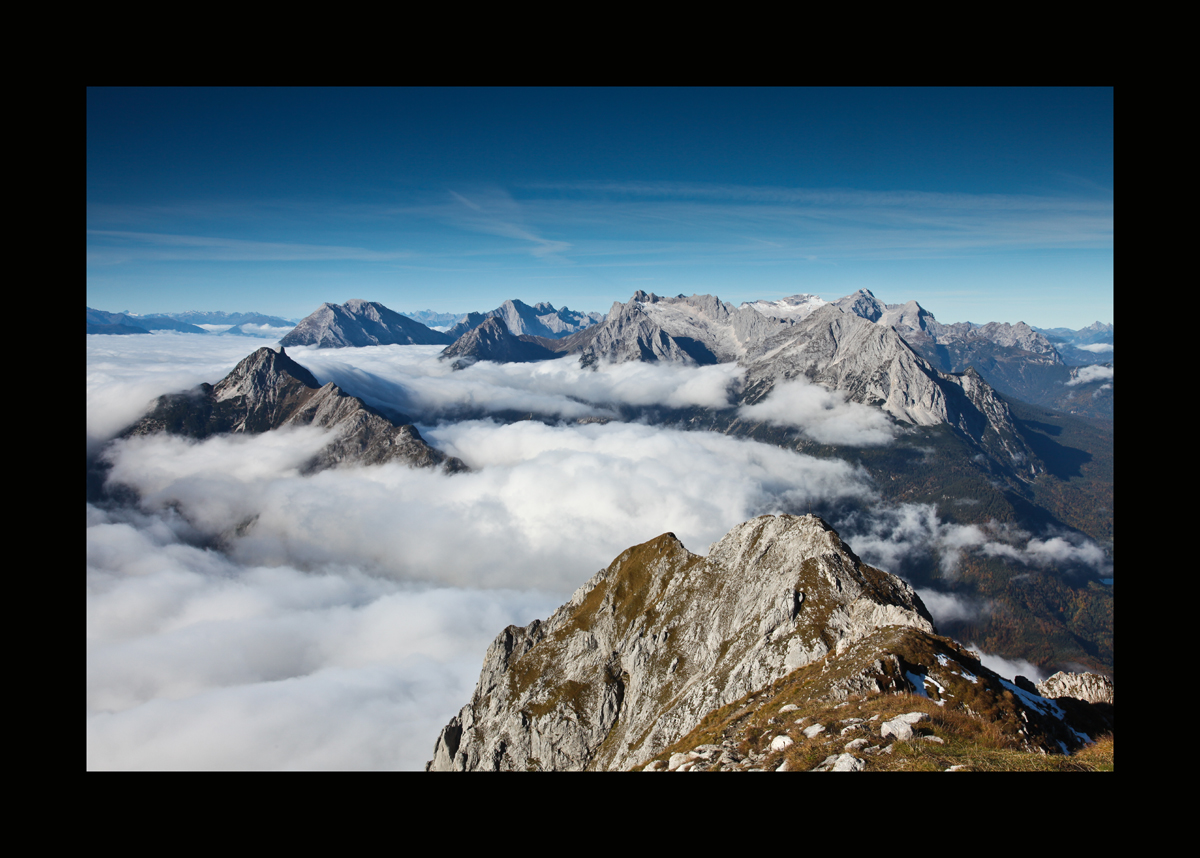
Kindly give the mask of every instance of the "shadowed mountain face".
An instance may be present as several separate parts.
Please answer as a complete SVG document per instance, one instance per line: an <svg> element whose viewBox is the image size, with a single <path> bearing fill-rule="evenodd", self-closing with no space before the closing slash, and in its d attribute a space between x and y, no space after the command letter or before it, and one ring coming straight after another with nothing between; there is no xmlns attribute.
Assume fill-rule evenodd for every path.
<svg viewBox="0 0 1200 858"><path fill-rule="evenodd" d="M1059 751L1083 742L1063 721L1063 710L1033 692L1020 700L975 656L937 633L919 596L901 579L864 564L825 522L814 516L762 516L735 527L703 557L691 553L670 533L627 550L585 584L547 620L505 629L489 648L473 698L440 733L428 771L625 770L648 761L693 732L713 714L749 695L787 683L791 677L808 677L796 694L831 702L894 692L941 694L952 704L955 690L979 709L1000 709L996 716L1033 751Z"/></svg>
<svg viewBox="0 0 1200 858"><path fill-rule="evenodd" d="M538 338L512 335L502 317L488 317L476 327L466 332L442 352L440 358L453 359L455 368L461 368L480 360L500 362L531 362L556 358L562 356L538 342Z"/></svg>
<svg viewBox="0 0 1200 858"><path fill-rule="evenodd" d="M347 395L332 383L321 386L310 372L290 358L283 349L261 348L240 362L228 376L215 385L204 384L194 391L160 397L148 414L123 433L122 437L164 432L202 439L220 433L243 433L256 434L289 425L311 425L336 431L337 437L311 461L306 471L312 472L346 463L376 464L398 460L415 467L439 467L451 473L468 470L462 462L429 446L412 425L397 425L355 397Z"/></svg>
<svg viewBox="0 0 1200 858"><path fill-rule="evenodd" d="M400 344L449 345L454 338L441 332L433 330L380 304L354 298L342 305L326 303L303 320L279 341L282 346L314 345L320 348L334 348Z"/></svg>

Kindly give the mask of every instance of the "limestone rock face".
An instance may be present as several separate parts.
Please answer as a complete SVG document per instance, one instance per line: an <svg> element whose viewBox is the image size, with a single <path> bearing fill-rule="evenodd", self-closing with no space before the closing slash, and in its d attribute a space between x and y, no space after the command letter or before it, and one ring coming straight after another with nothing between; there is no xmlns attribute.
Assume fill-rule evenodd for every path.
<svg viewBox="0 0 1200 858"><path fill-rule="evenodd" d="M831 304L820 307L800 322L751 347L743 361L747 366L742 402L752 405L767 397L778 382L799 378L844 392L849 400L880 408L898 420L922 427L946 423L998 460L1028 476L1033 456L1015 426L1008 406L973 368L957 375L938 372L895 331Z"/></svg>
<svg viewBox="0 0 1200 858"><path fill-rule="evenodd" d="M1114 704L1114 685L1112 679L1094 673L1076 673L1061 671L1036 685L1037 689L1041 696L1048 698L1072 698L1093 703Z"/></svg>
<svg viewBox="0 0 1200 858"><path fill-rule="evenodd" d="M314 345L320 348L334 348L402 344L450 344L454 337L427 327L380 304L359 299L353 299L342 305L325 303L302 321L279 341L282 346Z"/></svg>
<svg viewBox="0 0 1200 858"><path fill-rule="evenodd" d="M625 304L616 303L587 345L580 353L581 364L587 367L602 361L617 363L632 361L665 361L689 364L716 362L702 355L699 361L678 341L654 321L636 301Z"/></svg>
<svg viewBox="0 0 1200 858"><path fill-rule="evenodd" d="M532 307L518 300L507 300L497 308L486 313L469 313L447 332L457 339L489 318L497 318L503 321L508 331L515 336L531 336L550 339L559 339L581 331L597 323L603 318L602 314L573 311L564 306L557 309L549 302L540 302Z"/></svg>
<svg viewBox="0 0 1200 858"><path fill-rule="evenodd" d="M913 589L898 578L863 564L824 521L814 516L762 516L739 525L713 545L707 558L690 553L672 533L628 549L588 581L550 619L504 630L489 648L474 695L438 736L429 770L546 770L625 769L652 756L693 729L707 713L832 652L836 654L883 626L905 626L933 633L931 618Z"/></svg>
<svg viewBox="0 0 1200 858"><path fill-rule="evenodd" d="M289 425L311 425L333 430L336 438L317 454L306 470L312 472L345 463L376 464L397 460L416 467L440 467L451 473L468 470L462 462L429 446L412 425L395 423L358 399L345 393L332 382L322 386L310 372L287 355L282 346L278 352L264 346L241 361L229 375L214 386L205 384L193 391L159 397L150 413L122 433L122 437L149 434L162 431L201 439L220 433L256 434Z"/></svg>
<svg viewBox="0 0 1200 858"><path fill-rule="evenodd" d="M758 345L748 356L744 400L751 405L764 397L777 382L797 377L845 392L849 400L880 407L897 419L918 425L933 425L948 421L951 411L946 392L935 370L911 350L896 333L827 304L791 329L779 333Z"/></svg>

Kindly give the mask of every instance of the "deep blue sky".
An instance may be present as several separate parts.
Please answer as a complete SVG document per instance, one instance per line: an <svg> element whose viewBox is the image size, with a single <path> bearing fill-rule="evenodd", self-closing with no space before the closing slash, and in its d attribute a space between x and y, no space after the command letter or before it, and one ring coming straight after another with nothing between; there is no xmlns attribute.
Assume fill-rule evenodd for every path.
<svg viewBox="0 0 1200 858"><path fill-rule="evenodd" d="M228 90L90 89L87 109L88 305L109 311L250 310L300 318L324 301L371 298L398 310L485 311L509 297L601 311L640 288L662 294L709 292L733 302L811 292L831 300L862 287L891 303L915 298L943 321L1004 321L1077 327L1113 317L1113 94L1111 89L427 90Z"/></svg>

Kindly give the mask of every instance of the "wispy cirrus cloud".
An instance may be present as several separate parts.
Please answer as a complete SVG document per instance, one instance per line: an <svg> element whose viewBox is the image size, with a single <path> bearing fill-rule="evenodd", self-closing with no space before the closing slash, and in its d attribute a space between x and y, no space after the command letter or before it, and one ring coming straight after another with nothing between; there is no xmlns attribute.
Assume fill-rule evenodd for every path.
<svg viewBox="0 0 1200 858"><path fill-rule="evenodd" d="M464 214L457 206L450 213L450 223L471 230L530 243L529 252L536 257L556 256L572 248L569 242L545 238L523 223L524 217L520 206L507 192L495 190L474 194L469 198L453 190L448 190L451 196L473 214Z"/></svg>
<svg viewBox="0 0 1200 858"><path fill-rule="evenodd" d="M322 261L343 260L380 262L409 258L413 254L403 251L378 251L360 247L313 244L268 242L210 236L128 231L88 229L87 264L114 264L131 261L227 261L244 262L267 261Z"/></svg>
<svg viewBox="0 0 1200 858"><path fill-rule="evenodd" d="M521 204L530 217L555 216L559 223L579 222L640 224L647 239L675 223L707 241L722 233L731 244L761 251L763 244L776 244L782 249L805 247L823 256L868 253L876 258L912 257L920 254L1013 249L1110 247L1113 239L1113 204L1111 198L904 191L883 192L848 189L815 189L672 182L574 182L533 184L521 188Z"/></svg>

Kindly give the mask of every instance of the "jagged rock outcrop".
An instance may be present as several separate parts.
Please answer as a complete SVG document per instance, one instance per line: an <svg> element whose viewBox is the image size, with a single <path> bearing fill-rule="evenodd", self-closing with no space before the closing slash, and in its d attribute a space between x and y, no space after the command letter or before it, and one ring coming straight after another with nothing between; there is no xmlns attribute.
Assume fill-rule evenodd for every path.
<svg viewBox="0 0 1200 858"><path fill-rule="evenodd" d="M1078 412L1093 416L1112 417L1111 396L1106 402L1081 404L1068 386L1071 380L1069 368L1058 348L1045 334L1022 322L1014 324L994 322L979 324L967 322L943 324L915 301L899 304L884 304L865 288L834 303L840 309L894 331L916 352L939 372L958 375L972 368L994 389L1007 396L1066 412ZM1096 363L1094 359L1075 363Z"/></svg>
<svg viewBox="0 0 1200 858"><path fill-rule="evenodd" d="M452 360L456 369L462 368L480 360L503 362L531 362L557 358L560 354L535 341L533 337L512 335L502 317L487 317L476 327L466 332L453 343L441 352L440 358Z"/></svg>
<svg viewBox="0 0 1200 858"><path fill-rule="evenodd" d="M1014 426L1007 406L975 371L953 374L938 372L893 329L870 321L868 317L896 311L918 317L924 312L915 304L888 309L865 291L858 295L858 314L808 296L798 296L777 316L769 314L773 305L763 302L738 308L711 295L664 297L637 291L628 303L615 303L602 323L558 340L536 340L552 353L545 356L578 355L582 366L633 361L668 362L701 365L736 361L747 368L737 405L753 405L764 399L779 382L799 377L844 392L849 400L879 407L898 420L920 426L948 424L1003 467L1026 478L1037 473L1037 462ZM444 354L463 352L467 359L506 360L507 343L492 325L489 343L465 342ZM870 303L877 305L878 313L871 313Z"/></svg>
<svg viewBox="0 0 1200 858"><path fill-rule="evenodd" d="M620 363L631 361L664 361L686 363L715 363L711 355L696 350L696 357L688 349L654 322L636 301L625 304L615 303L603 323L599 326L587 345L579 352L581 366L591 366L601 362Z"/></svg>
<svg viewBox="0 0 1200 858"><path fill-rule="evenodd" d="M1048 698L1072 698L1093 703L1114 704L1114 687L1112 679L1093 673L1077 673L1061 671L1036 685L1039 695Z"/></svg>
<svg viewBox="0 0 1200 858"><path fill-rule="evenodd" d="M282 346L278 352L264 346L242 360L232 372L215 385L203 384L196 390L159 397L149 413L122 433L120 437L166 432L202 439L219 433L243 433L256 434L289 425L311 425L336 431L336 438L318 453L305 470L313 472L345 463L376 464L397 460L415 467L438 467L452 473L468 470L462 462L429 446L412 425L394 422L330 382L322 386L310 372L287 355Z"/></svg>
<svg viewBox="0 0 1200 858"><path fill-rule="evenodd" d="M378 303L357 299L353 299L341 305L325 303L302 321L279 341L282 346L314 345L320 348L334 348L400 344L429 344L448 345L455 339L393 311Z"/></svg>
<svg viewBox="0 0 1200 858"><path fill-rule="evenodd" d="M499 318L504 322L509 332L516 336L526 336L558 339L585 329L599 322L602 317L598 314L573 311L564 306L557 309L549 302L540 302L532 307L518 300L507 300L499 307L486 313L469 313L447 332L456 338L475 328L487 318Z"/></svg>
<svg viewBox="0 0 1200 858"><path fill-rule="evenodd" d="M1033 759L1013 767L1073 768L1048 762L1048 755L1065 756L1112 732L1112 707L1071 699L1047 700L1018 681L1008 681L983 665L976 654L950 639L910 626L883 626L857 641L707 714L697 729L635 766L643 771L840 771L929 769L931 764L944 770L997 770L996 747L1029 753Z"/></svg>
<svg viewBox="0 0 1200 858"><path fill-rule="evenodd" d="M827 655L841 653L882 627L903 626L932 634L931 617L912 588L898 578L863 564L826 523L814 516L762 516L735 527L703 556L692 554L670 533L625 551L578 590L550 619L504 630L488 649L475 694L439 735L429 770L625 769L655 754L693 729L707 713Z"/></svg>
<svg viewBox="0 0 1200 858"><path fill-rule="evenodd" d="M946 423L1007 466L1027 475L1037 473L1032 454L1016 429L1008 407L973 368L959 375L939 372L913 350L896 331L830 305L824 305L804 319L754 346L745 359L747 367L741 402L751 405L762 401L779 382L799 378L844 392L849 400L878 407L898 420L924 427Z"/></svg>
<svg viewBox="0 0 1200 858"><path fill-rule="evenodd" d="M711 295L663 297L638 290L627 304L615 303L591 343L581 351L581 362L587 365L600 361L621 362L632 360L693 363L702 365L735 361L743 358L751 346L791 326L794 320L789 317L774 317L748 306L738 308Z"/></svg>

